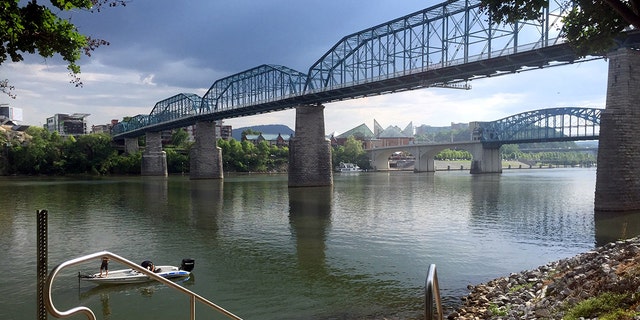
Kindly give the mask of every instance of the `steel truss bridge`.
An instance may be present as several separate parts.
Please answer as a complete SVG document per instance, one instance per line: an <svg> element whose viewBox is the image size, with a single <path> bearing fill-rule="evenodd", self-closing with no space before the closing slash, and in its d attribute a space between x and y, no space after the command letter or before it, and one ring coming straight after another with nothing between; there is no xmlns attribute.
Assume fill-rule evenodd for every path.
<svg viewBox="0 0 640 320"><path fill-rule="evenodd" d="M562 0L551 0L549 8L545 9L540 20L501 25L489 23L489 16L480 9L479 0L450 0L428 8L381 24L344 37L322 56L304 73L284 66L265 64L215 81L203 97L190 93L181 93L157 102L149 114L135 116L116 125L111 132L114 139L131 138L153 132L192 125L199 121L211 121L294 108L300 105L311 105L429 87L469 88L466 82L476 79L601 58L597 57L577 58L574 52L561 35L561 19L571 8L571 2ZM640 42L639 37L629 37L619 46L630 46Z"/></svg>
<svg viewBox="0 0 640 320"><path fill-rule="evenodd" d="M541 142L572 141L585 140L597 140L599 136L601 112L605 109L589 108L579 108L568 107L564 108L551 108L524 112L491 122L473 122L469 124L472 131L472 140L481 142L488 147L498 147L504 144L515 144Z"/></svg>

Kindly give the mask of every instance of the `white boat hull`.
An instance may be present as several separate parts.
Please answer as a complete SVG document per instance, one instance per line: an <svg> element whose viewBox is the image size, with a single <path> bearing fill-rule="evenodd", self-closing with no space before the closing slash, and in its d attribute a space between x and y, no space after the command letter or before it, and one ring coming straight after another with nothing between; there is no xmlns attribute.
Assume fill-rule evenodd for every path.
<svg viewBox="0 0 640 320"><path fill-rule="evenodd" d="M81 280L98 284L124 284L141 283L153 281L150 277L142 273L132 269L123 269L119 270L109 271L108 276L102 276L98 273L86 276L80 276ZM175 279L184 278L190 276L190 271L181 270L177 267L173 266L157 266L156 269L160 271L154 273L168 279Z"/></svg>
<svg viewBox="0 0 640 320"><path fill-rule="evenodd" d="M360 167L355 164L351 163L343 163L341 162L335 169L336 172L347 173L361 172L362 170Z"/></svg>

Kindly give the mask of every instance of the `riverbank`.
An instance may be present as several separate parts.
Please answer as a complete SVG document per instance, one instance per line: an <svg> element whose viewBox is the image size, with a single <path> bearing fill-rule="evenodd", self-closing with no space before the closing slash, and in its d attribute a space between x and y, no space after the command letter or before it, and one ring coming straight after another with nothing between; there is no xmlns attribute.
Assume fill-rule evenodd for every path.
<svg viewBox="0 0 640 320"><path fill-rule="evenodd" d="M470 170L471 166L471 160L434 160L435 171L454 170ZM506 161L502 161L502 167L506 169L511 168L529 168L529 165L522 162L514 161L508 161L504 160Z"/></svg>
<svg viewBox="0 0 640 320"><path fill-rule="evenodd" d="M471 166L471 161L467 160L434 160L435 171L460 170L470 170ZM502 166L503 170L516 169L537 169L563 167L568 167L563 165L558 166L556 165L551 166L547 165L542 166L538 165L530 165L526 163L518 161L508 160L502 160Z"/></svg>
<svg viewBox="0 0 640 320"><path fill-rule="evenodd" d="M626 319L640 319L640 237L611 243L574 257L550 263L535 269L512 274L507 277L495 279L483 284L469 287L470 291L469 295L463 298L462 306L450 313L447 319Z"/></svg>

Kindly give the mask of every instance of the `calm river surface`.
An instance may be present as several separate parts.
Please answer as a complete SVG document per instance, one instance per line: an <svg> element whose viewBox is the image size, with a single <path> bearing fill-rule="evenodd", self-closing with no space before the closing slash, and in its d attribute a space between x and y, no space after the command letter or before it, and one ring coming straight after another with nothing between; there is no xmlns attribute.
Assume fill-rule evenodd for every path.
<svg viewBox="0 0 640 320"><path fill-rule="evenodd" d="M407 319L421 319L424 306L424 281L429 264L436 263L442 292L448 307L456 305L467 292L466 287L578 254L610 240L637 235L638 216L629 215L608 219L594 218L595 169L531 169L505 170L503 174L471 175L465 171L426 173L396 172L335 175L333 188L288 189L286 175L227 175L224 180L191 181L186 177L50 178L0 177L0 297L0 319L35 319L37 315L36 282L36 209L49 210L49 267L82 255L107 250L133 261L151 260L157 264L179 265L183 257L195 259L195 271L184 286L245 319L365 319L389 316ZM86 304L101 319L188 319L189 299L172 289L155 284L104 287L78 282L77 272L99 272L98 260L64 270L55 282L54 301L59 311ZM223 319L200 304L196 308L197 319ZM110 270L120 268L112 261Z"/></svg>

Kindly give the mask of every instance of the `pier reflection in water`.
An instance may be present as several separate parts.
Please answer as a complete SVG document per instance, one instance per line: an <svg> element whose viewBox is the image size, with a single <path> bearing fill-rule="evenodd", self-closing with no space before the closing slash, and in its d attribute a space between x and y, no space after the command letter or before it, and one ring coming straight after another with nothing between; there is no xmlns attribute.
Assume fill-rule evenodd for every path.
<svg viewBox="0 0 640 320"><path fill-rule="evenodd" d="M327 268L325 258L325 251L326 233L331 221L332 191L332 187L312 187L310 188L289 188L289 218L292 234L295 239L297 260L300 269L312 277L316 277L327 274Z"/></svg>
<svg viewBox="0 0 640 320"><path fill-rule="evenodd" d="M420 318L423 312L424 283L428 265L435 262L445 303L454 306L467 291L465 287L577 254L609 241L634 236L640 232L640 214L594 214L595 169L555 169L551 170L507 170L501 175L470 175L466 172L409 173L401 172L335 175L333 187L311 188L288 188L286 175L227 175L224 180L190 180L186 177L76 178L33 178L13 177L0 179L0 249L8 258L0 259L0 271L15 276L0 278L0 295L14 298L0 300L0 319L20 319L35 312L35 209L48 209L50 266L86 253L108 250L138 262L147 259L164 264L179 264L182 258L195 258L196 266L188 288L246 319L308 319L385 317ZM55 301L61 308L86 305L106 318L119 319L135 317L161 319L184 318L188 311L187 299L164 287L102 288L81 284L79 289L76 271L98 272L99 261L62 275L56 282ZM215 313L198 308L198 319L217 319Z"/></svg>
<svg viewBox="0 0 640 320"><path fill-rule="evenodd" d="M599 246L622 239L626 239L640 235L640 211L635 212L595 212L595 233L596 245Z"/></svg>

